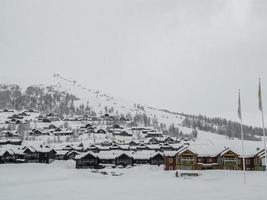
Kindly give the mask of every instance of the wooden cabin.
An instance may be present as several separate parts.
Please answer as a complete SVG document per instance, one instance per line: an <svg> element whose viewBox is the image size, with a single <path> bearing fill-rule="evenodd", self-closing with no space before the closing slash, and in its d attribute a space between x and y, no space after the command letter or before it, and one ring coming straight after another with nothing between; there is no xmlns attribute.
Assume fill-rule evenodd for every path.
<svg viewBox="0 0 267 200"><path fill-rule="evenodd" d="M240 167L241 162L240 161L239 155L230 149L228 148L223 151L217 156L218 160L218 169L233 170L238 170L242 169Z"/></svg>
<svg viewBox="0 0 267 200"><path fill-rule="evenodd" d="M81 155L76 155L75 159L76 161L76 167L77 169L92 168L98 168L99 163L99 159L98 156L96 156L93 152L89 152Z"/></svg>
<svg viewBox="0 0 267 200"><path fill-rule="evenodd" d="M176 161L175 156L176 158L177 151L165 151L164 154L164 160L165 170L175 170L176 168Z"/></svg>
<svg viewBox="0 0 267 200"><path fill-rule="evenodd" d="M157 166L164 164L164 158L162 153L156 153L155 155L150 158L150 164L153 165L159 165Z"/></svg>
<svg viewBox="0 0 267 200"><path fill-rule="evenodd" d="M132 165L133 163L133 158L129 155L125 153L123 153L119 155L115 158L115 164L117 165L121 165L125 167L129 165Z"/></svg>
<svg viewBox="0 0 267 200"><path fill-rule="evenodd" d="M175 157L176 165L176 169L185 170L194 170L195 168L197 154L190 150L191 149L186 148L178 152Z"/></svg>

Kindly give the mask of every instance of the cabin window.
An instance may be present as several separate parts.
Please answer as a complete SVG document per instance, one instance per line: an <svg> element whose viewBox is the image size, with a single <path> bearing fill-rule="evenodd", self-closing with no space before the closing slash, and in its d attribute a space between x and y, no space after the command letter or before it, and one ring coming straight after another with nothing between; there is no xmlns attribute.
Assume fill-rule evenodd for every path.
<svg viewBox="0 0 267 200"><path fill-rule="evenodd" d="M173 158L169 158L169 163L173 163Z"/></svg>

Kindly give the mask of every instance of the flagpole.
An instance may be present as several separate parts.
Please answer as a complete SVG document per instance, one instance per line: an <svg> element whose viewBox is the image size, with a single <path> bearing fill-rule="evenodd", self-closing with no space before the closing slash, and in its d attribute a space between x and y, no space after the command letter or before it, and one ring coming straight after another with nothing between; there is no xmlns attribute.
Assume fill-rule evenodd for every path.
<svg viewBox="0 0 267 200"><path fill-rule="evenodd" d="M266 137L265 128L264 119L264 115L263 108L261 114L262 112L262 120L263 134L264 147L264 151L265 163L265 170L267 173L267 165L266 150Z"/></svg>
<svg viewBox="0 0 267 200"><path fill-rule="evenodd" d="M245 163L244 148L244 138L243 125L242 118L241 105L240 90L239 91L238 106L239 106L238 109L238 114L240 121L241 134L242 148L242 163L244 175L244 184L246 184L246 172Z"/></svg>
<svg viewBox="0 0 267 200"><path fill-rule="evenodd" d="M261 79L259 79L259 89L258 93L259 101L259 108L261 112L262 121L263 135L264 148L265 166L265 170L267 173L267 160L266 149L267 151L266 144L266 136L265 129L264 116L264 112L262 100L261 84Z"/></svg>

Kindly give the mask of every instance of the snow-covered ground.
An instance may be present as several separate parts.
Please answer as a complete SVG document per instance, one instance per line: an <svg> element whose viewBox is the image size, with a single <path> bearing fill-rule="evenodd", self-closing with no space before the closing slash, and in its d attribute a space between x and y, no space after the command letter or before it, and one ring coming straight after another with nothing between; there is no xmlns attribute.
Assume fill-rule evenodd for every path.
<svg viewBox="0 0 267 200"><path fill-rule="evenodd" d="M195 199L212 200L250 200L254 199L259 200L263 200L267 199L266 187L267 183L267 174L264 172L247 172L247 183L243 184L243 173L240 171L201 171L202 176L193 178L176 178L173 171L164 171L162 167L150 166L139 166L128 169L103 169L110 174L111 172L124 173L120 176L103 175L96 173L92 173L90 169L80 170L76 170L74 161L57 161L49 165L43 164L20 164L0 165L0 200L43 200L57 200L61 199L68 200L81 200L85 199L100 200L114 199L119 200L154 200L173 199L191 200Z"/></svg>

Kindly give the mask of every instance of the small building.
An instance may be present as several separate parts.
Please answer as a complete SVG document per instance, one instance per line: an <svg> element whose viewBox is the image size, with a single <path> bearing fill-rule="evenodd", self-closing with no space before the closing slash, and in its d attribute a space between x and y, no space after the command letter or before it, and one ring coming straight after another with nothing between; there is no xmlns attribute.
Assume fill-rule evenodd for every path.
<svg viewBox="0 0 267 200"><path fill-rule="evenodd" d="M240 164L241 164L240 160L239 155L232 150L228 148L227 148L221 152L217 157L218 157L218 169L233 170L240 170Z"/></svg>
<svg viewBox="0 0 267 200"><path fill-rule="evenodd" d="M128 154L124 152L119 154L115 157L115 164L117 165L121 165L125 167L129 165L132 165L133 163L133 159L130 154Z"/></svg>
<svg viewBox="0 0 267 200"><path fill-rule="evenodd" d="M92 168L98 168L99 163L99 159L97 155L92 152L88 152L80 155L77 155L75 156L76 166L77 169Z"/></svg>

